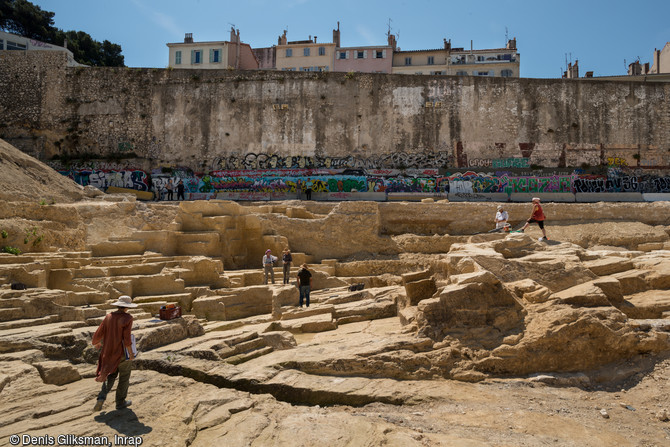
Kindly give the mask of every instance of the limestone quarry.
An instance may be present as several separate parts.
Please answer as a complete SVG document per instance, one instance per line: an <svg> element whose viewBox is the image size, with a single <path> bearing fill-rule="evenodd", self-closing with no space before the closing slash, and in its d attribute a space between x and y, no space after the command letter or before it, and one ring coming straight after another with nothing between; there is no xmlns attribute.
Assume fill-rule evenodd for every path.
<svg viewBox="0 0 670 447"><path fill-rule="evenodd" d="M83 188L0 140L0 244L21 252L0 254L0 445L11 445L13 435L38 437L77 436L136 437L149 446L277 445L426 446L441 445L494 446L658 446L670 444L670 203L546 203L548 242L537 241L541 230L532 226L523 234L490 233L496 204L435 201L389 203L289 201L245 204L219 200L145 203L130 195L105 194L91 187ZM97 352L91 345L91 336L117 297L129 294L140 307L132 311L139 352L130 381L131 408L116 411L110 398L100 412L92 412L100 385L94 381ZM290 284L282 285L281 264L275 268L276 284L264 285L261 258L267 248L278 254L287 246L294 252ZM311 306L298 308L297 266L307 262L314 278ZM528 203L506 204L514 228L531 213ZM167 321L157 319L160 306L181 305L183 317Z"/></svg>

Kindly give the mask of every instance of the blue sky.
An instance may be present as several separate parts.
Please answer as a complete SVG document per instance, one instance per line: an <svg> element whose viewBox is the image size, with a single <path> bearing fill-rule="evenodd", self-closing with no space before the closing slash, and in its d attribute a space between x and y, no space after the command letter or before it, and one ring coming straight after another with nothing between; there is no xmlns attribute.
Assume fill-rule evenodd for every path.
<svg viewBox="0 0 670 447"><path fill-rule="evenodd" d="M167 42L182 42L185 33L192 32L195 41L228 40L231 25L240 30L241 40L255 48L273 46L284 29L288 30L288 40L304 40L315 34L320 42L332 42L332 29L340 22L341 46L385 44L390 19L392 33L399 35L398 45L403 51L443 47L443 38L450 39L453 46L469 48L471 39L475 49L504 47L506 35L517 38L517 47L521 57L521 76L537 78L560 77L567 60L579 60L580 72L593 71L595 76L626 74L626 64L640 58L641 62L650 62L654 48L661 49L670 39L670 0L611 1L591 0L551 2L540 0L459 1L443 0L337 0L240 0L236 1L190 0L31 0L43 9L55 12L55 26L67 31L73 29L87 32L98 41L109 40L122 46L126 66L166 68L168 61Z"/></svg>

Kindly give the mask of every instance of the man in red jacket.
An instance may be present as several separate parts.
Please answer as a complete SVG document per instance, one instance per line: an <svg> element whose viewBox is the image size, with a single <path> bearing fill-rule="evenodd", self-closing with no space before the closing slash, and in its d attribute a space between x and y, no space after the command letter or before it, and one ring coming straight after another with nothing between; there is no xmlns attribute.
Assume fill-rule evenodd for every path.
<svg viewBox="0 0 670 447"><path fill-rule="evenodd" d="M117 376L119 376L119 381L116 393L116 410L128 407L132 402L126 400L132 364L134 357L131 331L134 317L127 313L127 309L137 307L137 304L132 303L132 298L124 295L111 305L117 306L117 310L108 314L95 332L92 338L92 345L101 350L98 361L95 381L102 382L102 387L93 411L100 411L108 394L112 387Z"/></svg>

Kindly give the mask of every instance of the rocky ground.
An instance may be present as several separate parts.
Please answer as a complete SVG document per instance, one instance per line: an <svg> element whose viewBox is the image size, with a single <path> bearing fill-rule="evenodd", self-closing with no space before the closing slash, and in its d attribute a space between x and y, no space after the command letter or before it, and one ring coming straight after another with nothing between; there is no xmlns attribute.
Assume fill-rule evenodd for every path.
<svg viewBox="0 0 670 447"><path fill-rule="evenodd" d="M108 196L67 184L55 188L43 204L44 187L32 182L29 193L18 184L54 174L22 154L0 146L7 154L0 169L17 177L0 175L2 191L18 193L0 204L0 227L9 233L2 243L20 246L23 254L0 254L0 445L45 445L86 442L78 437L106 437L107 445L135 444L172 446L251 445L324 445L659 446L670 445L670 231L666 204L547 204L550 242L538 242L539 230L533 227L525 234L487 234L491 204L273 203L240 205L228 202L145 205L127 196ZM131 408L116 411L112 395L101 412L93 412L99 384L93 380L97 355L90 337L116 298L128 293L140 307L132 311L139 350L130 385ZM315 277L311 306L299 309L296 284L281 285L281 267L276 267L277 284L265 285L257 261L267 246L278 252L289 245L297 264L307 262ZM167 322L155 317L161 306L171 303L181 306L184 316ZM526 204L508 206L514 216L527 212Z"/></svg>

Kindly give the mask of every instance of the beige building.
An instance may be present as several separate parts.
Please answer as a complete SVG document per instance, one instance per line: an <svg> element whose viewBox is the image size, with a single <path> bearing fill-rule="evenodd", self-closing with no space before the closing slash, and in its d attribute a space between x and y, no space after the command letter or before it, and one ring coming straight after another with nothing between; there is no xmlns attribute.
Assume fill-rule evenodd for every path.
<svg viewBox="0 0 670 447"><path fill-rule="evenodd" d="M336 45L335 41L331 43L317 43L317 36L309 36L309 40L287 42L286 29L278 40L278 44L276 47L276 69L287 71L333 71Z"/></svg>
<svg viewBox="0 0 670 447"><path fill-rule="evenodd" d="M194 42L191 33L187 33L183 43L168 43L169 53L168 68L203 69L258 69L258 62L249 45L240 41L239 30L231 29L230 41Z"/></svg>
<svg viewBox="0 0 670 447"><path fill-rule="evenodd" d="M656 49L654 51L652 66L649 73L654 74L670 73L670 42L667 42L661 51Z"/></svg>
<svg viewBox="0 0 670 447"><path fill-rule="evenodd" d="M427 50L403 51L394 52L392 72L400 74L443 75L503 77L520 77L520 56L516 48L516 39L509 40L506 48L477 50L451 47L451 42L445 39L444 48Z"/></svg>
<svg viewBox="0 0 670 447"><path fill-rule="evenodd" d="M70 50L67 49L67 40L65 43L65 47L63 47L39 41L3 31L0 31L0 51L32 51L36 50L41 51L54 51L66 54L68 63L66 65L73 67L84 67L86 66L75 61L73 54Z"/></svg>

